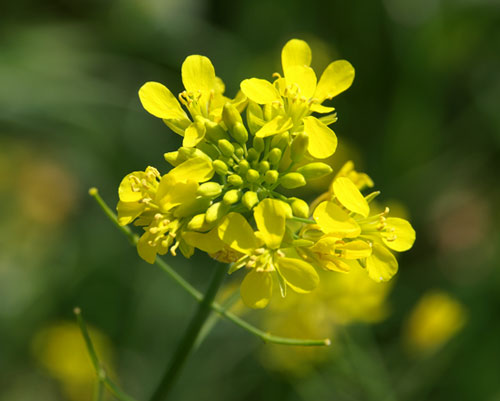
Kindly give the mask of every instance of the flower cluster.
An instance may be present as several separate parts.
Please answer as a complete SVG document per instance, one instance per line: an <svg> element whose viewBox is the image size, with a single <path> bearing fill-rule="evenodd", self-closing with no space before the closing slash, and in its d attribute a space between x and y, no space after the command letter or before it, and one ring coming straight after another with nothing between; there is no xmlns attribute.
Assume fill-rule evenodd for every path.
<svg viewBox="0 0 500 401"><path fill-rule="evenodd" d="M311 51L306 42L293 38L282 49L283 76L275 72L273 82L256 78L244 79L234 100L224 96L224 84L215 74L214 67L208 58L197 55L188 56L182 66L182 79L185 89L177 98L162 84L150 81L141 87L139 94L143 107L152 115L163 120L170 129L183 137L182 147L163 156L174 167L164 176L154 167L128 174L119 185L118 222L124 225L132 222L145 228L137 246L139 256L152 264L157 254L180 251L185 257L190 257L196 248L223 262L232 263L230 273L242 268L248 271L241 285L241 296L247 306L261 309L269 303L274 286L285 296L288 288L299 293L311 292L319 283L318 269L347 273L353 265L362 266L374 281L387 281L396 273L398 265L392 251L405 251L412 246L416 235L409 223L402 219L388 217L389 209L371 215L369 203L379 194L374 191L363 197L361 190L374 186L368 175L355 171L353 163L347 163L336 175L328 191L311 204L297 197L285 196L282 191L303 187L310 181L332 173L332 167L322 161L335 153L338 138L330 127L337 119L334 108L322 104L350 87L354 78L354 68L345 60L333 61L324 71L319 80L311 66Z"/></svg>

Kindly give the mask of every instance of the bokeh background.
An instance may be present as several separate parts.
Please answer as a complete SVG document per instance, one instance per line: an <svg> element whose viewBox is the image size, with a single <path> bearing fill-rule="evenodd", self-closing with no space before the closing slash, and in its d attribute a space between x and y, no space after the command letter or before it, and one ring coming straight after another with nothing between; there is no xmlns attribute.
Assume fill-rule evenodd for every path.
<svg viewBox="0 0 500 401"><path fill-rule="evenodd" d="M390 286L380 287L338 278L309 305L300 299L291 310L284 304L253 314L236 304L236 311L260 326L278 333L309 336L332 335L334 345L327 351L293 350L265 345L229 322L220 322L190 360L172 398L178 400L473 400L500 400L500 238L499 225L500 183L500 3L496 0L375 0L359 2L324 1L134 0L20 0L1 3L0 26L0 401L91 400L94 375L71 310L81 307L107 368L127 391L141 401L148 398L194 309L195 302L156 267L143 262L87 194L88 188L95 185L110 204L117 202L117 187L124 174L153 165L166 172L162 154L178 146L179 138L141 108L136 91L147 80L163 82L174 92L181 90L180 65L187 55L198 53L210 57L232 96L242 79L252 76L270 79L272 72L280 70L280 49L292 36L307 40L313 49L313 65L319 73L332 59L345 58L357 68L353 87L333 100L340 118L334 127L342 146L332 162L336 167L349 158L369 173L382 193L381 204L389 204L396 213L409 217L418 233L414 249L400 257L400 271ZM211 272L211 264L200 255L189 259L167 257L169 263L202 290Z"/></svg>

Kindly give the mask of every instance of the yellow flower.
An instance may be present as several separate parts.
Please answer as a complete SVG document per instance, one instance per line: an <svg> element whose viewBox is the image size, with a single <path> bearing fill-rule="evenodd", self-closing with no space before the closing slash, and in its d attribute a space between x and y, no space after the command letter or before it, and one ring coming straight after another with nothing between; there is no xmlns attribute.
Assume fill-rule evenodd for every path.
<svg viewBox="0 0 500 401"><path fill-rule="evenodd" d="M404 338L408 348L417 354L424 352L433 352L450 340L455 334L461 330L466 321L466 311L461 303L443 291L433 291L425 294L418 302L412 311L406 324L404 330Z"/></svg>
<svg viewBox="0 0 500 401"><path fill-rule="evenodd" d="M267 306L272 295L273 281L277 280L284 297L287 286L298 293L306 293L311 291L317 286L319 278L314 268L308 263L299 258L292 256L287 256L287 248L292 245L286 241L286 219L291 216L291 207L284 202L273 199L264 199L254 209L254 217L258 231L254 231L243 215L236 213L229 213L216 228L206 234L198 233L187 233L183 236L192 245L210 253L217 253L226 246L230 248L240 256L231 269L231 273L245 266L250 269L241 285L241 293L242 299L246 305L252 308L263 308Z"/></svg>
<svg viewBox="0 0 500 401"><path fill-rule="evenodd" d="M328 126L337 120L335 113L319 118L312 116L313 112L325 114L333 112L334 108L321 105L327 99L331 99L349 88L354 78L354 70L351 64L343 59L333 62L326 68L318 83L314 70L310 67L311 59L311 50L306 42L296 39L291 39L284 47L282 51L282 64L284 76L276 74L277 78L274 83L261 79L253 78L242 81L240 90L254 103L263 106L263 112L257 107L249 108L247 118L261 127L254 133L258 137L264 137L289 132L294 137L303 131L308 137L308 151L313 158L323 159L329 157L335 152L337 145L337 138L335 134Z"/></svg>

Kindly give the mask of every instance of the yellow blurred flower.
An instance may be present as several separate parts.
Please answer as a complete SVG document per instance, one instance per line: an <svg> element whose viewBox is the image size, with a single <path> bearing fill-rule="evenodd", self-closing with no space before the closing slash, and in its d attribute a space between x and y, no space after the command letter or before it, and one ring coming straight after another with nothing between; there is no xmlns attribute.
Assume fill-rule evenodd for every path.
<svg viewBox="0 0 500 401"><path fill-rule="evenodd" d="M71 401L87 401L91 399L97 379L95 371L87 351L83 337L77 324L68 322L57 322L37 332L32 341L32 349L36 360L51 376L60 382L64 393ZM101 360L109 362L112 358L111 342L104 334L93 328L88 328L97 352Z"/></svg>
<svg viewBox="0 0 500 401"><path fill-rule="evenodd" d="M416 354L423 352L429 353L437 350L447 342L462 329L466 322L467 316L464 306L458 301L445 292L441 291L433 291L425 294L418 302L412 311L405 325L403 335L404 340L409 350Z"/></svg>

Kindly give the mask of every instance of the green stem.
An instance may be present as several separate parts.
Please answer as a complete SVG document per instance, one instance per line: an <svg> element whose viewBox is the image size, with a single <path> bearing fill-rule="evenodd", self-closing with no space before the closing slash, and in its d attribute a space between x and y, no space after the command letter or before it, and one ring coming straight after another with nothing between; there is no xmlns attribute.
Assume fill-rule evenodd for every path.
<svg viewBox="0 0 500 401"><path fill-rule="evenodd" d="M122 401L136 401L136 400L122 391L108 376L99 359L89 334L84 320L81 314L80 308L75 308L74 311L82 334L86 345L87 350L92 362L99 382L104 384L116 398ZM102 384L99 384L98 393L102 393Z"/></svg>
<svg viewBox="0 0 500 401"><path fill-rule="evenodd" d="M197 310L190 323L180 343L176 349L170 364L152 397L150 401L160 401L166 399L181 370L185 364L194 346L202 328L211 311L211 305L224 279L228 269L228 264L217 263L217 265L215 273L205 295L199 304Z"/></svg>
<svg viewBox="0 0 500 401"><path fill-rule="evenodd" d="M316 221L312 219L308 219L294 216L290 220L299 222L309 224L316 224Z"/></svg>
<svg viewBox="0 0 500 401"><path fill-rule="evenodd" d="M312 339L298 339L275 336L265 332L257 328L226 309L218 303L213 302L210 307L220 315L224 317L245 330L255 335L265 342L287 345L310 346L328 346L332 343L329 338L316 340ZM176 282L190 295L200 303L204 296L162 259L157 256L155 263ZM120 230L121 232L125 234L133 245L137 245L138 237L126 226L120 226L116 216L100 196L96 188L92 188L89 193L98 203L106 214Z"/></svg>

